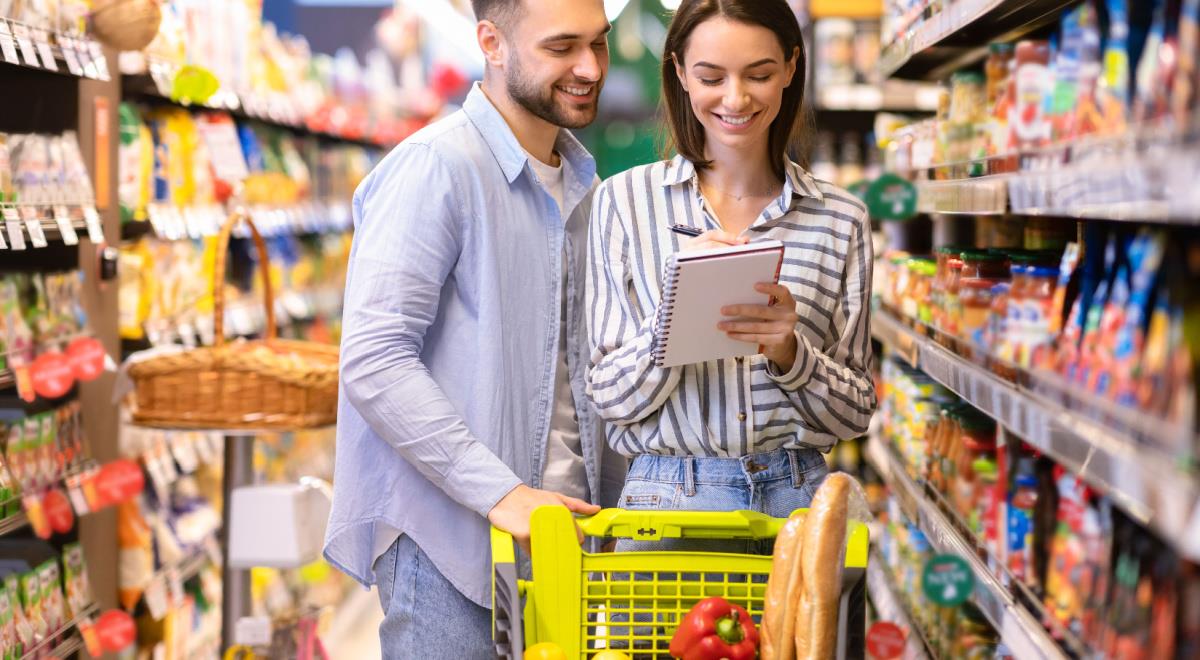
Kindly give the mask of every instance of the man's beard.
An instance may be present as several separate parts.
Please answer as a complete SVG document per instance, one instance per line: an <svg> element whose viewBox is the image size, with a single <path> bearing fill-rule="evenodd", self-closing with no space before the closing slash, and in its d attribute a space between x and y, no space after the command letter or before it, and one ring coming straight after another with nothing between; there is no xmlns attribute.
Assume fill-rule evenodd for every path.
<svg viewBox="0 0 1200 660"><path fill-rule="evenodd" d="M526 75L518 59L514 57L510 61L509 74L506 78L507 91L513 100L532 114L549 123L563 128L576 129L585 127L595 120L597 112L597 103L593 102L587 106L566 107L566 102L556 101L553 85L544 89ZM598 97L602 81L580 85L583 86L594 86Z"/></svg>

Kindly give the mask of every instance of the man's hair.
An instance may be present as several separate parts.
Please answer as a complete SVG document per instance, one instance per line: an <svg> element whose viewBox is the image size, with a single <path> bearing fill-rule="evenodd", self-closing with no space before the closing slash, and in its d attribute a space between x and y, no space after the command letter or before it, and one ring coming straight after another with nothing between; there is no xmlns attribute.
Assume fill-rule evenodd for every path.
<svg viewBox="0 0 1200 660"><path fill-rule="evenodd" d="M511 24L511 21L519 15L521 0L471 0L471 5L477 21L488 20L501 27L505 27Z"/></svg>

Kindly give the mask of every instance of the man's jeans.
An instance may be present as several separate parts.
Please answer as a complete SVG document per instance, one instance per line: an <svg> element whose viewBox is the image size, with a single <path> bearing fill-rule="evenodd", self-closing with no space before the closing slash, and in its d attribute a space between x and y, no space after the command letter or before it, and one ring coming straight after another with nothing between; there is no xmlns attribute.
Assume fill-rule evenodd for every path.
<svg viewBox="0 0 1200 660"><path fill-rule="evenodd" d="M408 537L402 535L376 562L377 587L385 618L379 629L382 655L385 660L491 660L496 656L492 646L491 611L481 607L465 597L441 575L423 551Z"/></svg>

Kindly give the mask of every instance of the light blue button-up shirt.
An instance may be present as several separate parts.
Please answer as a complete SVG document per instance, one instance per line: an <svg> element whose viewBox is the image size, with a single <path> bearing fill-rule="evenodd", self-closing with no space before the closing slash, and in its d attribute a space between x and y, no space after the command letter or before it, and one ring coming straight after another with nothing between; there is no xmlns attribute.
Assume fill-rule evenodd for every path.
<svg viewBox="0 0 1200 660"><path fill-rule="evenodd" d="M564 166L563 213L535 176L525 152L499 112L477 84L460 111L416 133L391 152L359 186L353 201L355 232L345 296L333 507L327 530L325 558L364 585L375 582L373 563L402 533L411 536L449 581L473 601L490 608L490 556L486 513L519 483L540 487L553 400L564 255L567 260L567 357L570 384L576 405L589 490L599 504L614 505L624 475L622 461L606 449L599 422L588 405L584 382L588 347L583 302L588 220L597 179L593 158L567 131L560 131L556 147Z"/></svg>

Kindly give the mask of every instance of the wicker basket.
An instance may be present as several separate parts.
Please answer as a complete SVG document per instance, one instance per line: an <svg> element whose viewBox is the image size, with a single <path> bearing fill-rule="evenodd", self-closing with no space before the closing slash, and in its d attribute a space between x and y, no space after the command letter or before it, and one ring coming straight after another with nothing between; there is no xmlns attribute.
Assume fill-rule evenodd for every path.
<svg viewBox="0 0 1200 660"><path fill-rule="evenodd" d="M248 214L239 210L229 216L219 235L213 279L215 345L156 357L130 365L129 373L134 382L133 422L148 426L172 428L291 430L331 425L336 419L338 376L338 351L336 346L278 339L266 245ZM266 310L266 332L263 340L226 342L223 333L225 264L231 232L241 219L249 226L259 256Z"/></svg>
<svg viewBox="0 0 1200 660"><path fill-rule="evenodd" d="M94 4L91 19L91 32L104 43L120 51L138 51L148 46L157 35L162 17L160 0L102 0Z"/></svg>

